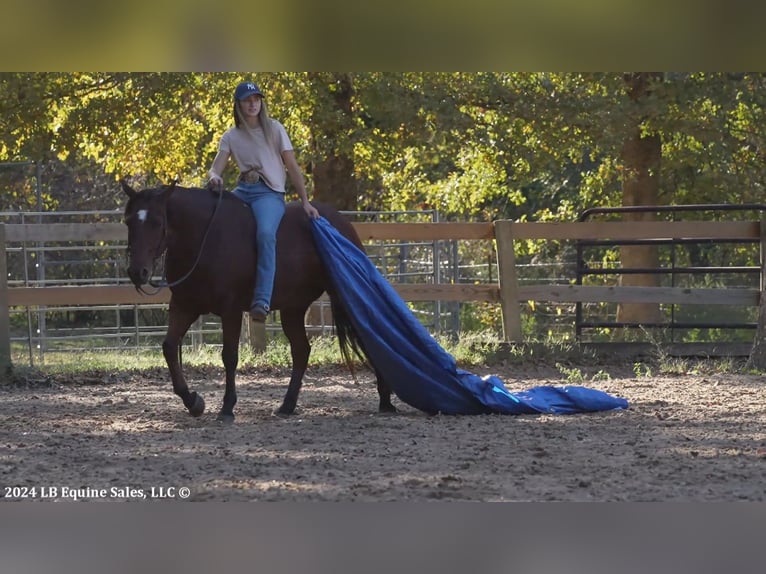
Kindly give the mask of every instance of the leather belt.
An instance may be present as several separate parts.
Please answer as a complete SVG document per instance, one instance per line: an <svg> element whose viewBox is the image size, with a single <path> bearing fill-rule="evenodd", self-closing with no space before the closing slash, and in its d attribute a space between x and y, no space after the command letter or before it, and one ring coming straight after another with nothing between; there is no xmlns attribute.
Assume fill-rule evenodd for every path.
<svg viewBox="0 0 766 574"><path fill-rule="evenodd" d="M239 177L239 181L251 184L257 183L261 179L259 174L254 168L246 172L241 172Z"/></svg>

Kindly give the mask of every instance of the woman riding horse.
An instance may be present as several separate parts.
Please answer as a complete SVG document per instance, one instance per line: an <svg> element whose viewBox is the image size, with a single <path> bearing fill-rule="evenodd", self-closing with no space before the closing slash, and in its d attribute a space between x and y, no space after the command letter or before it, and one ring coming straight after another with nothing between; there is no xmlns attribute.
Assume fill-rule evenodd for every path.
<svg viewBox="0 0 766 574"><path fill-rule="evenodd" d="M209 179L208 185L219 193L223 192L223 180L221 176L230 157L234 158L240 171L237 187L231 192L251 206L256 222L256 247L258 255L255 286L249 315L255 321L264 322L270 310L276 265L275 251L277 230L285 210L285 197L286 169L292 184L300 197L303 209L310 218L319 218L319 212L309 202L301 171L296 160L291 142L283 125L269 116L267 106L260 88L253 82L242 82L235 88L233 111L235 126L226 131L220 139L218 152L208 173Z"/></svg>

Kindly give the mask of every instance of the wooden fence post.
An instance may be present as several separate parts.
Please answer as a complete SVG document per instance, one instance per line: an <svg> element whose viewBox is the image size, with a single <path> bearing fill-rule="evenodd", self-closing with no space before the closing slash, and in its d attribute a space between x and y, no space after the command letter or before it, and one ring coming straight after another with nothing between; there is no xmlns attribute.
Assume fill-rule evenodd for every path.
<svg viewBox="0 0 766 574"><path fill-rule="evenodd" d="M244 313L243 318L243 330L246 336L246 340L248 345L253 352L257 354L264 352L267 346L267 337L265 325L264 323L258 323L250 319L249 313Z"/></svg>
<svg viewBox="0 0 766 574"><path fill-rule="evenodd" d="M10 334L10 315L8 302L7 267L5 233L5 225L0 222L0 377L4 373L10 371L11 367Z"/></svg>
<svg viewBox="0 0 766 574"><path fill-rule="evenodd" d="M499 286L502 314L504 338L508 342L522 343L521 316L519 302L518 280L516 271L515 254L512 230L512 220L499 220L494 223L498 265L499 269Z"/></svg>
<svg viewBox="0 0 766 574"><path fill-rule="evenodd" d="M751 352L747 362L747 367L762 370L766 369L766 298L764 294L766 291L766 214L762 213L760 223L760 265L761 269L760 274L758 320L757 328Z"/></svg>

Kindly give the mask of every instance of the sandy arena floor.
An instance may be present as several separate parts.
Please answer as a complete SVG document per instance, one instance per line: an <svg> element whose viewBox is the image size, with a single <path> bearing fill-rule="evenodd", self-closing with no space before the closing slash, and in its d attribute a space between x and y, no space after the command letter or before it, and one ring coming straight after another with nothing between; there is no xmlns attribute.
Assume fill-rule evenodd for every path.
<svg viewBox="0 0 766 574"><path fill-rule="evenodd" d="M166 495L177 499L188 494L188 500L331 501L766 501L766 399L763 376L727 374L638 377L623 368L598 367L611 378L579 383L627 398L632 406L628 411L560 416L428 416L397 401L398 415L379 415L372 375L362 373L358 384L341 369L311 367L305 380L297 413L291 417L273 416L286 389L287 370L239 372L237 422L227 427L214 421L223 395L222 369L186 369L190 387L202 393L209 409L200 419L191 418L172 392L166 370L59 378L0 385L0 480L4 498L118 500L155 499ZM538 385L567 383L557 370L541 367L472 369L473 373L499 375L512 392Z"/></svg>

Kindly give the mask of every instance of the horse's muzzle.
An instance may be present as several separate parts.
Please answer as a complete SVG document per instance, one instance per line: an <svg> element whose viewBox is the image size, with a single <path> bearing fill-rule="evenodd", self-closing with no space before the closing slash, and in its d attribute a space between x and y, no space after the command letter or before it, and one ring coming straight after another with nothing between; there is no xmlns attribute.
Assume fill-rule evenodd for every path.
<svg viewBox="0 0 766 574"><path fill-rule="evenodd" d="M150 275L150 271L147 267L143 267L136 269L132 267L128 269L128 275L131 281L136 288L138 288L144 285L148 282Z"/></svg>

